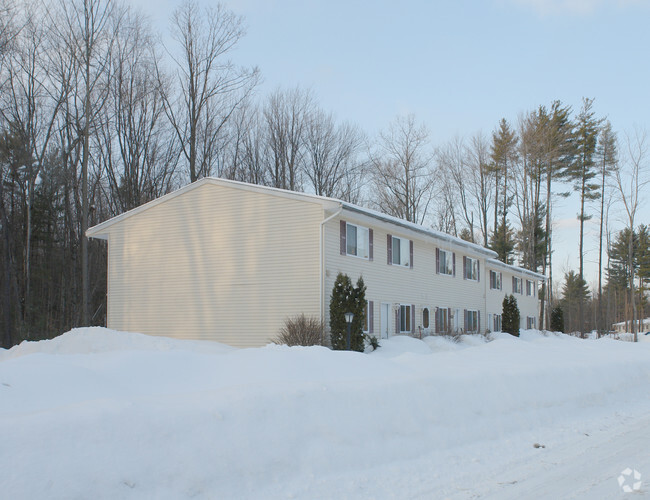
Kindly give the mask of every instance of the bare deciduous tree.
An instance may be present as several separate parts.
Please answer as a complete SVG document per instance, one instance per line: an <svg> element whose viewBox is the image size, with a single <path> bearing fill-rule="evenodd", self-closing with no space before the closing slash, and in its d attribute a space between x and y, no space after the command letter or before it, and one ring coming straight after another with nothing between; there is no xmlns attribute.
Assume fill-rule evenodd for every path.
<svg viewBox="0 0 650 500"><path fill-rule="evenodd" d="M648 140L646 131L637 128L631 133L626 134L624 146L624 157L621 168L617 169L614 176L615 185L619 200L623 206L629 235L628 242L628 284L632 299L632 330L634 334L634 341L638 342L637 324L638 317L634 279L635 275L634 257L633 252L634 248L634 230L638 211L643 200L644 192L650 181L650 166L648 162Z"/></svg>
<svg viewBox="0 0 650 500"><path fill-rule="evenodd" d="M359 176L358 165L356 158L362 143L362 136L358 128L346 123L337 126L332 115L318 109L313 112L308 120L305 137L305 174L316 195L345 199L347 195L347 180L350 173L352 177Z"/></svg>
<svg viewBox="0 0 650 500"><path fill-rule="evenodd" d="M370 160L376 193L375 204L384 212L411 222L422 224L426 219L435 184L435 177L432 171L433 155L429 145L429 132L425 126L416 124L415 117L413 114L403 117L398 116L390 125L387 131L380 133L379 140L375 151L370 154Z"/></svg>
<svg viewBox="0 0 650 500"><path fill-rule="evenodd" d="M178 45L178 50L166 49L175 64L174 78L176 86L168 88L164 85L162 96L165 110L176 135L183 156L187 162L191 182L210 175L224 141L222 135L225 126L234 112L250 94L259 81L259 69L238 67L225 58L244 35L243 20L220 4L213 8L201 9L195 0L186 0L174 13L172 19L172 37Z"/></svg>

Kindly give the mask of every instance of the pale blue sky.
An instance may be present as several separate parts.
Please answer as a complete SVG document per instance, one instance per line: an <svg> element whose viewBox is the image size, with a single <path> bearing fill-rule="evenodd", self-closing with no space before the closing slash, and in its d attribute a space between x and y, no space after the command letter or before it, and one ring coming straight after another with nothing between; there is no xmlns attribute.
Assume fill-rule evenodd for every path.
<svg viewBox="0 0 650 500"><path fill-rule="evenodd" d="M399 114L412 113L429 128L433 145L439 145L457 135L468 136L480 130L489 135L502 116L514 124L519 113L558 99L578 110L583 96L595 99L595 113L608 118L619 133L637 126L647 127L650 108L650 69L648 53L650 46L650 0L512 0L405 2L387 1L233 0L225 3L231 9L244 17L248 30L232 57L239 64L259 66L264 80L259 90L262 95L279 86L311 88L323 108L333 111L338 119L357 123L371 137ZM570 200L556 205L556 249L554 271L556 280L565 269L578 269L576 204ZM162 28L178 1L134 0ZM587 279L597 276L597 221L592 221L586 244ZM615 228L623 226L612 218Z"/></svg>

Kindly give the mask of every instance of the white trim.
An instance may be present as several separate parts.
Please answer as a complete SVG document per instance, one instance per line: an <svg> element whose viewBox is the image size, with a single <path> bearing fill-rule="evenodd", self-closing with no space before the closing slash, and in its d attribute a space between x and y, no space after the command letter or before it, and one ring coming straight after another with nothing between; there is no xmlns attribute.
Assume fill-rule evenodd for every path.
<svg viewBox="0 0 650 500"><path fill-rule="evenodd" d="M364 260L369 261L370 253L370 228L368 227L357 224L350 222L346 221L346 256L350 257L357 258ZM348 253L347 248L348 250L348 242L349 240L347 230L348 232L348 226L354 226L357 230L357 244L358 242L358 228L364 229L367 233L368 238L367 239L368 248L367 246L368 257L365 257ZM357 245L357 253L358 251L358 243Z"/></svg>
<svg viewBox="0 0 650 500"><path fill-rule="evenodd" d="M409 312L407 317L408 319L408 323L411 323L413 312L411 311L412 307L412 304L399 303L399 320L400 324L398 325L399 327L399 332L400 334L405 333L412 333L413 330L414 332L414 325L410 325L412 329L408 330L402 330L401 327L402 311L401 307L407 307L409 308Z"/></svg>

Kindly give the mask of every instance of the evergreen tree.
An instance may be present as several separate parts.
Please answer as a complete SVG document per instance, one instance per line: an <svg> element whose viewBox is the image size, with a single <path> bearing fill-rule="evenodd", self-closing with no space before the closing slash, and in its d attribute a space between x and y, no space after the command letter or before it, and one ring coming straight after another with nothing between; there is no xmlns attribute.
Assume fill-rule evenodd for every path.
<svg viewBox="0 0 650 500"><path fill-rule="evenodd" d="M508 210L513 201L509 197L508 181L512 175L512 168L517 159L517 148L518 138L516 134L510 127L507 121L502 118L497 129L492 135L491 158L492 162L490 171L494 174L495 188L494 221L493 231L494 245L500 248L505 248L509 245L507 239L508 235L507 231L503 232L499 231L499 227L507 227L507 220Z"/></svg>
<svg viewBox="0 0 650 500"><path fill-rule="evenodd" d="M522 227L519 233L518 244L518 248L522 256L520 265L525 268L537 272L543 265L545 260L546 244L546 233L544 229L543 221L545 216L545 211L542 205L538 210L522 221Z"/></svg>
<svg viewBox="0 0 650 500"><path fill-rule="evenodd" d="M471 230L467 228L463 228L460 232L458 236L461 239L475 244L475 240Z"/></svg>
<svg viewBox="0 0 650 500"><path fill-rule="evenodd" d="M345 318L345 313L350 312L354 314L353 321L351 325L351 349L362 352L364 348L363 326L365 321L365 309L366 305L365 294L366 288L362 278L357 281L357 287L353 286L349 276L339 272L335 281L330 302L330 327L332 348L336 350L347 350L347 324Z"/></svg>
<svg viewBox="0 0 650 500"><path fill-rule="evenodd" d="M565 274L565 282L563 288L562 308L565 314L565 324L568 328L570 332L581 332L585 331L584 322L580 312L583 305L589 297L589 291L586 281L572 270Z"/></svg>
<svg viewBox="0 0 650 500"><path fill-rule="evenodd" d="M569 170L569 176L573 183L574 190L580 194L580 211L578 218L580 222L579 245L579 278L584 281L584 222L592 218L586 214L585 204L589 201L597 199L600 195L600 187L598 183L593 181L599 174L596 164L596 150L598 134L602 120L596 119L592 110L593 99L584 98L581 111L577 118L575 143L576 151L575 159ZM584 317L584 302L579 303L580 328L583 329Z"/></svg>
<svg viewBox="0 0 650 500"><path fill-rule="evenodd" d="M553 308L551 313L550 322L550 330L557 332L564 332L564 313L562 307L558 305Z"/></svg>
<svg viewBox="0 0 650 500"><path fill-rule="evenodd" d="M502 224L498 224L496 232L492 234L490 245L490 248L498 253L498 259L503 262L509 264L513 264L513 256L515 247L514 232L510 226L508 221L506 219L505 226Z"/></svg>
<svg viewBox="0 0 650 500"><path fill-rule="evenodd" d="M597 328L603 330L602 303L602 271L603 237L605 206L605 201L606 179L610 174L616 170L618 161L617 156L616 135L612 130L611 124L608 120L601 129L598 144L598 148L597 152L599 160L601 181L600 206L599 256L598 271L598 321Z"/></svg>
<svg viewBox="0 0 650 500"><path fill-rule="evenodd" d="M519 336L520 330L520 312L518 307L516 298L511 294L505 296L502 305L502 331L509 333L514 336Z"/></svg>

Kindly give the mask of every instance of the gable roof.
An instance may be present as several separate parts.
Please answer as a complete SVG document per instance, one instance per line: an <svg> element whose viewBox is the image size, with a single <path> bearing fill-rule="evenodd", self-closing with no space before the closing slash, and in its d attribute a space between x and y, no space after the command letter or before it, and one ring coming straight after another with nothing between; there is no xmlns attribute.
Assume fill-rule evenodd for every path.
<svg viewBox="0 0 650 500"><path fill-rule="evenodd" d="M179 189L112 218L90 228L85 232L88 237L107 239L107 230L112 226L124 220L156 206L207 184L223 186L319 204L326 209L334 210L340 208L351 212L361 214L385 222L399 226L449 244L455 245L486 257L490 264L526 274L539 279L545 279L545 276L519 267L506 264L495 259L498 254L492 250L449 234L431 229L378 211L363 207L337 199L312 194L293 191L220 178L206 177L185 186Z"/></svg>

